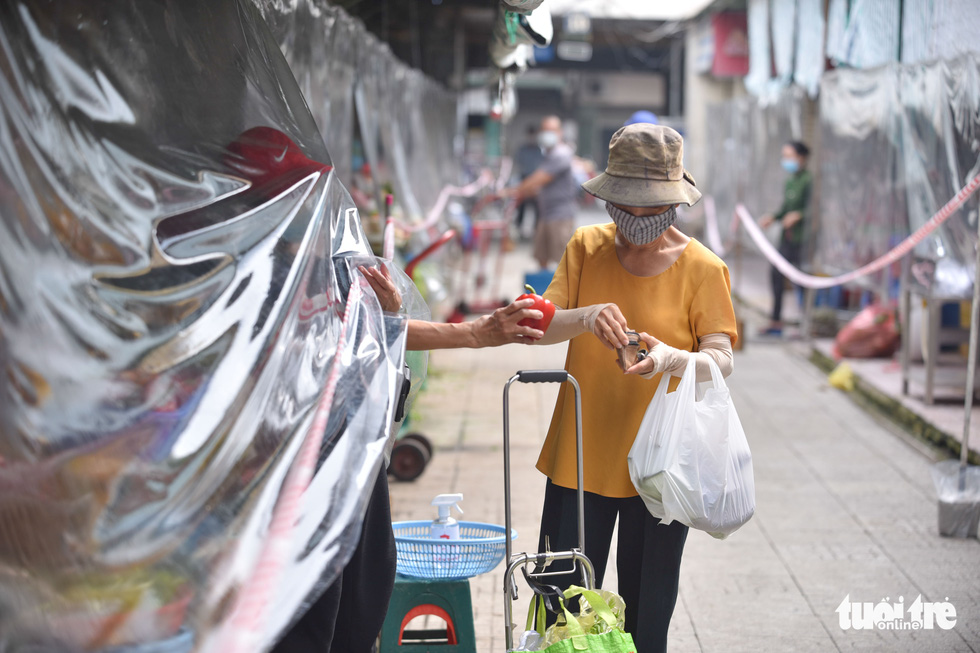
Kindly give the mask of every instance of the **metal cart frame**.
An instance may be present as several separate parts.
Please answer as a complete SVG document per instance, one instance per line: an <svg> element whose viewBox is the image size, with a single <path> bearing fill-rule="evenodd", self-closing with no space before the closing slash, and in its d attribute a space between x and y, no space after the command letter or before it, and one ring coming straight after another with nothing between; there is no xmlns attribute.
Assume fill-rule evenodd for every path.
<svg viewBox="0 0 980 653"><path fill-rule="evenodd" d="M531 580L551 576L574 574L577 568L581 576L582 585L588 589L594 589L594 575L593 566L584 550L585 536L583 477L583 461L581 391L577 380L565 370L527 370L517 372L505 385L503 396L503 414L504 418L503 439L505 506L506 533L512 533L510 465L510 430L509 399L510 387L514 382L529 383L570 383L574 390L576 426L578 546L567 551L512 554L511 538L506 538L506 557L508 564L503 581L506 628L505 642L507 651L513 650L513 601L519 597L514 580L516 569L523 568ZM547 572L543 570L556 560L571 560L575 565L571 571ZM535 570L528 574L525 567L533 563Z"/></svg>

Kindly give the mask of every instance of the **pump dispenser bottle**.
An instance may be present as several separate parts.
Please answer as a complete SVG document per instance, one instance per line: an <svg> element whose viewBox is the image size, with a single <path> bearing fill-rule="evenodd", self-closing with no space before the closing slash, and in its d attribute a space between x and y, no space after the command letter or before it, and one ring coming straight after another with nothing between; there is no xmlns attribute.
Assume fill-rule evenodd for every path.
<svg viewBox="0 0 980 653"><path fill-rule="evenodd" d="M463 499L463 494L440 494L433 499L431 503L438 508L438 518L432 522L430 529L430 537L434 539L443 539L454 540L459 539L459 522L451 516L450 511L454 507L462 514L464 513L457 504Z"/></svg>

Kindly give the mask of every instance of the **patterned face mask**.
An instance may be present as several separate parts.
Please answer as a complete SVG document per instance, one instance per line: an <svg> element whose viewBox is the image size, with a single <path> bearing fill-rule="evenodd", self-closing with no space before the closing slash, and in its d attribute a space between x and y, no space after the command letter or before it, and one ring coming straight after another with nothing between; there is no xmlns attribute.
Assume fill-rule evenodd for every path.
<svg viewBox="0 0 980 653"><path fill-rule="evenodd" d="M676 207L672 207L663 213L652 216L637 217L615 206L609 202L605 202L606 210L620 233L631 243L635 245L642 245L652 242L661 236L676 220Z"/></svg>

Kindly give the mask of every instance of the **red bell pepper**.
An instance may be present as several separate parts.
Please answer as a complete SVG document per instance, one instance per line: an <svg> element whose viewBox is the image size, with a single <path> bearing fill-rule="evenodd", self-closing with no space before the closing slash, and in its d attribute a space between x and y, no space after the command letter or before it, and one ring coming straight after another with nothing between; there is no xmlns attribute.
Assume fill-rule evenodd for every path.
<svg viewBox="0 0 980 653"><path fill-rule="evenodd" d="M528 292L517 298L517 301L528 299L533 299L534 303L528 308L541 311L543 316L541 319L525 318L518 323L518 326L527 326L545 332L550 324L555 313L555 307L553 303L536 294L535 289L531 286L525 283L525 287Z"/></svg>

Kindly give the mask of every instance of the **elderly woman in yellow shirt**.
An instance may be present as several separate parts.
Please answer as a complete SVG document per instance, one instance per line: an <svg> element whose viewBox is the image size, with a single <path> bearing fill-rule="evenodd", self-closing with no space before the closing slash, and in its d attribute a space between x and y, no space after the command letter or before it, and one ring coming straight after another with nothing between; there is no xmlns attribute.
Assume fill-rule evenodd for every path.
<svg viewBox="0 0 980 653"><path fill-rule="evenodd" d="M601 586L615 525L618 517L618 588L626 603L626 628L633 636L639 653L665 651L668 626L676 602L681 557L688 527L676 522L665 526L647 512L630 479L626 459L644 414L663 373L681 374L690 355L698 356L697 377L710 378L706 357L716 360L725 376L733 370L732 344L737 336L727 267L716 255L674 226L678 204L693 205L701 197L690 174L682 166L682 138L675 130L660 125L636 124L619 129L611 139L607 171L582 185L584 189L605 202L612 223L583 227L575 233L544 296L560 308L539 345L570 340L565 367L580 382L582 393L586 550L595 567L597 583ZM576 483L574 401L562 386L552 421L536 467L548 477L539 545L543 551L547 540L552 550L567 550L576 544ZM638 331L651 356L623 372L611 350L627 344L626 330ZM576 337L591 332L597 337Z"/></svg>

